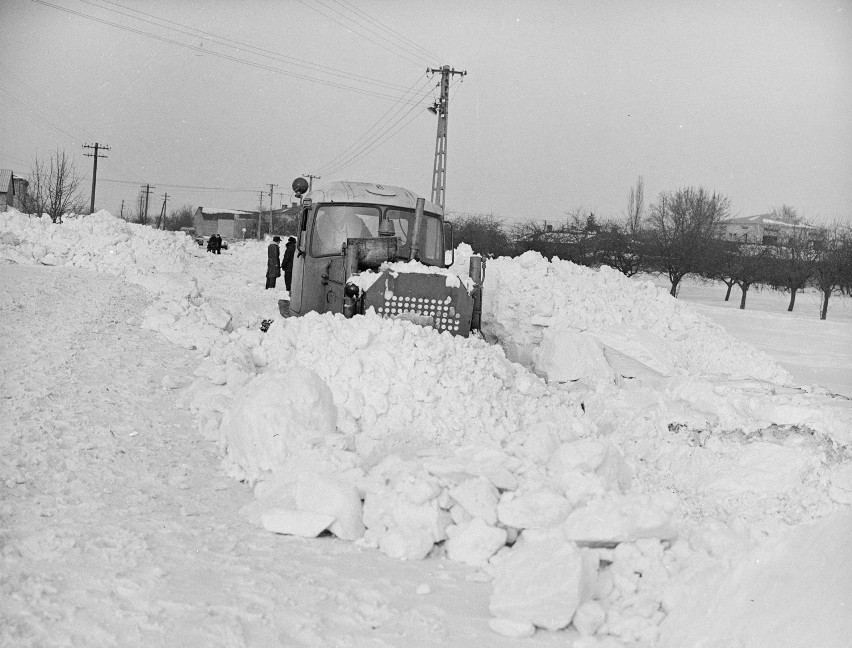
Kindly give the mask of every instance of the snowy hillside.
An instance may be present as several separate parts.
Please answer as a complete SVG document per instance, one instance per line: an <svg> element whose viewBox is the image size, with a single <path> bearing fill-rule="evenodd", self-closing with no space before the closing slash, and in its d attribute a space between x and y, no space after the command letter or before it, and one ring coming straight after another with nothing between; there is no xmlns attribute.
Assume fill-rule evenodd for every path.
<svg viewBox="0 0 852 648"><path fill-rule="evenodd" d="M531 254L488 261L482 338L460 339L401 320L310 315L293 320L278 317L279 290L264 291L265 243L243 242L220 256L207 255L183 234L151 230L99 213L59 225L13 213L0 214L0 269L4 274L3 400L4 568L1 638L10 645L129 645L171 644L176 645L513 645L523 638L578 646L843 646L852 632L852 560L842 548L852 529L852 400L800 385L768 355L738 341L693 308L648 281L630 280L609 269L593 270ZM281 571L270 563L283 538L304 558L287 563L296 576L282 600L275 593ZM184 549L196 542L207 558L180 567L167 546ZM23 311L58 324L39 333L27 328ZM201 583L200 573L230 584L211 595ZM83 582L89 557L108 569ZM91 612L103 598L121 621ZM405 583L425 601L429 606L404 599ZM456 251L460 275L471 250ZM275 319L266 334L259 329L262 319Z"/></svg>

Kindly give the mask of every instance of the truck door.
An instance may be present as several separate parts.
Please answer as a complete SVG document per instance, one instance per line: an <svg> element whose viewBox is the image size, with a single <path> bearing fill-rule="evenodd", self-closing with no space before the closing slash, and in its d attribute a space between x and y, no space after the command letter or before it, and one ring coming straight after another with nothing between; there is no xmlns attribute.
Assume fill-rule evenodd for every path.
<svg viewBox="0 0 852 648"><path fill-rule="evenodd" d="M307 240L308 222L310 218L311 208L309 204L302 207L299 219L299 227L296 238L297 240L293 264L293 273L291 285L289 310L291 314L298 315L303 313L304 294L306 282L304 278L305 274L305 265L307 246Z"/></svg>

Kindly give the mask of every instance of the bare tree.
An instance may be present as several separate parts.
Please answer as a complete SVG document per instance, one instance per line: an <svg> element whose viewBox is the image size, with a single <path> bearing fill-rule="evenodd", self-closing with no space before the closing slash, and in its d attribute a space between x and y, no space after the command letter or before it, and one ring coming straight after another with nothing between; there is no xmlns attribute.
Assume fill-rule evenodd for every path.
<svg viewBox="0 0 852 648"><path fill-rule="evenodd" d="M791 224L798 224L802 223L802 219L798 214L797 210L793 207L785 204L778 207L776 207L771 210L772 219Z"/></svg>
<svg viewBox="0 0 852 648"><path fill-rule="evenodd" d="M481 254L497 256L505 256L511 254L511 243L508 234L504 228L502 221L489 214L450 214L450 221L453 225L454 239L455 243L468 243L474 251Z"/></svg>
<svg viewBox="0 0 852 648"><path fill-rule="evenodd" d="M517 253L519 254L529 251L534 251L549 259L559 255L558 244L554 239L552 225L538 221L530 221L528 222L520 222L513 225L510 232L510 237Z"/></svg>
<svg viewBox="0 0 852 648"><path fill-rule="evenodd" d="M729 301L733 286L736 285L736 267L738 262L736 248L737 250L737 242L718 239L713 242L715 248L713 253L707 261L704 268L703 273L706 277L722 281L727 287L724 301Z"/></svg>
<svg viewBox="0 0 852 648"><path fill-rule="evenodd" d="M750 288L754 285L768 282L771 268L770 261L772 250L771 246L740 243L735 243L733 250L733 260L731 276L732 281L741 288L741 294L740 309L745 309L747 294Z"/></svg>
<svg viewBox="0 0 852 648"><path fill-rule="evenodd" d="M790 291L790 300L788 306L788 312L793 311L798 291L804 290L813 275L814 267L818 253L806 229L797 228L784 242L776 247L773 256L770 284L777 290Z"/></svg>
<svg viewBox="0 0 852 648"><path fill-rule="evenodd" d="M714 192L710 193L702 187L689 187L672 192L662 192L649 209L648 223L652 230L649 237L653 264L659 271L666 272L671 283L670 294L676 297L681 280L688 274L701 272L707 265L715 248L712 244L716 237L720 221L728 216L731 201L725 196Z"/></svg>
<svg viewBox="0 0 852 648"><path fill-rule="evenodd" d="M849 227L836 223L826 230L822 239L817 242L817 255L814 265L813 284L822 294L822 300L820 312L820 319L824 321L827 317L829 300L832 294L849 293L852 288L852 231Z"/></svg>
<svg viewBox="0 0 852 648"><path fill-rule="evenodd" d="M578 208L564 213L567 217L566 224L561 231L560 238L562 251L558 255L561 259L566 259L581 265L592 266L597 262L598 233L601 228L597 222L594 213L583 208Z"/></svg>
<svg viewBox="0 0 852 648"><path fill-rule="evenodd" d="M82 177L78 175L74 163L65 152L57 149L48 160L36 156L30 170L30 178L29 191L25 206L27 213L38 216L48 214L54 223L61 222L63 215L70 213L82 213L85 209L85 198L80 192Z"/></svg>
<svg viewBox="0 0 852 648"><path fill-rule="evenodd" d="M631 187L628 203L628 207L626 217L626 233L632 236L636 236L640 232L644 213L644 185L643 176L638 176L635 187Z"/></svg>
<svg viewBox="0 0 852 648"><path fill-rule="evenodd" d="M598 233L596 249L600 263L616 269L628 277L634 276L644 269L645 259L645 243L640 230L632 234L626 229L627 225L623 226L618 223L606 223Z"/></svg>
<svg viewBox="0 0 852 648"><path fill-rule="evenodd" d="M193 227L193 221L195 209L191 204L185 204L177 209L173 209L170 214L166 219L166 229L176 231L184 227Z"/></svg>

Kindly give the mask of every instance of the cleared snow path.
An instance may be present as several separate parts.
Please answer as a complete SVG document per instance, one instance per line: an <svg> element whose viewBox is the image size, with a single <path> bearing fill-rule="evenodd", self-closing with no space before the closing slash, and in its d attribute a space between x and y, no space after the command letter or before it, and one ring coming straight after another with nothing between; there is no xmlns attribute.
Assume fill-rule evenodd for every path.
<svg viewBox="0 0 852 648"><path fill-rule="evenodd" d="M150 300L141 289L114 278L70 268L41 268L4 264L0 266L0 494L0 646L350 646L517 645L488 630L490 584L479 581L474 570L445 560L405 563L326 537L311 542L270 534L245 523L237 510L253 498L248 488L224 476L216 447L199 436L187 411L174 408L175 388L189 383L197 358L139 326L140 315ZM536 645L552 645L557 637L543 633L530 641Z"/></svg>

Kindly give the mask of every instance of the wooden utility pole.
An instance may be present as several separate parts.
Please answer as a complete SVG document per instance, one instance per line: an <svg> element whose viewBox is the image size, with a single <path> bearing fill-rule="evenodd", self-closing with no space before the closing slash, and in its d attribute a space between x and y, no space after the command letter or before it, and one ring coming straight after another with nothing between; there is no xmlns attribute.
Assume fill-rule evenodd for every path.
<svg viewBox="0 0 852 648"><path fill-rule="evenodd" d="M312 191L312 184L314 178L319 179L322 177L320 176L308 174L302 174L309 179L309 190L307 191Z"/></svg>
<svg viewBox="0 0 852 648"><path fill-rule="evenodd" d="M429 110L438 115L438 122L432 184L431 201L443 208L445 200L448 112L450 77L455 74L463 77L468 73L464 71L457 71L446 65L438 69L430 69L426 71L432 73L441 72L440 97Z"/></svg>
<svg viewBox="0 0 852 648"><path fill-rule="evenodd" d="M125 201L126 200L122 199L120 215L120 217L123 221L124 218L123 213L124 209L124 205Z"/></svg>
<svg viewBox="0 0 852 648"><path fill-rule="evenodd" d="M164 199L160 217L158 224L158 229L165 230L166 210L168 195L166 192L164 195Z"/></svg>
<svg viewBox="0 0 852 648"><path fill-rule="evenodd" d="M263 205L263 191L259 192L258 214L258 218L257 239L260 240L262 239L261 232L262 211Z"/></svg>
<svg viewBox="0 0 852 648"><path fill-rule="evenodd" d="M270 219L270 235L274 234L273 233L273 188L278 184L269 183L269 189L270 211L269 215Z"/></svg>
<svg viewBox="0 0 852 648"><path fill-rule="evenodd" d="M149 196L151 191L156 188L148 184L142 186L145 190L144 199L144 207L143 224L147 224L148 212L149 200Z"/></svg>
<svg viewBox="0 0 852 648"><path fill-rule="evenodd" d="M91 196L90 213L94 213L95 207L96 182L97 174L97 166L98 158L106 158L107 156L103 155L99 155L99 150L110 150L110 147L106 145L101 145L97 142L92 146L84 143L83 148L90 149L94 149L94 153L90 154L85 152L84 156L89 157L93 157L93 172Z"/></svg>

